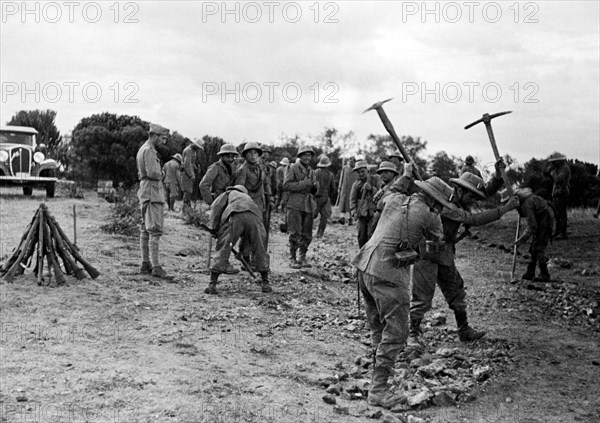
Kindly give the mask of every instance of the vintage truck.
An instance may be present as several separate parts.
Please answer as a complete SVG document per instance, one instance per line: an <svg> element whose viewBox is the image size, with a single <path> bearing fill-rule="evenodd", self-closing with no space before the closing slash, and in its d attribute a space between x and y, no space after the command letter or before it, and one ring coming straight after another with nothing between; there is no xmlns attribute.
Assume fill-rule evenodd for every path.
<svg viewBox="0 0 600 423"><path fill-rule="evenodd" d="M57 180L56 175L58 166L56 161L46 157L47 152L45 146L37 143L38 131L34 128L18 126L0 126L0 185L15 185L22 186L23 194L27 196L32 195L34 187L43 187L46 191L46 196L50 198L54 197L55 187Z"/></svg>

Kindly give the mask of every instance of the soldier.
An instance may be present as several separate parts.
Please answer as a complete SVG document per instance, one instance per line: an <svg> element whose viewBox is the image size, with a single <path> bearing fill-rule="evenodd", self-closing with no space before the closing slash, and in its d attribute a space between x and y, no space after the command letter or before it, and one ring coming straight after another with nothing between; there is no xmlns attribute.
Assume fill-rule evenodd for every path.
<svg viewBox="0 0 600 423"><path fill-rule="evenodd" d="M391 162L385 161L380 164L377 172L380 176L382 183L381 187L373 197L373 201L376 205L376 209L369 229L369 237L373 233L377 224L383 208L383 199L392 192L390 188L399 173L396 166ZM404 167L402 164L402 168L404 172Z"/></svg>
<svg viewBox="0 0 600 423"><path fill-rule="evenodd" d="M467 342L476 340L484 336L486 332L482 331L476 331L469 326L467 311L466 294L463 280L455 264L456 243L460 241L466 234L466 229L458 236L460 226L464 225L468 227L483 225L499 219L504 214L517 207L518 202L514 197L505 205L494 209L474 214L467 211L474 205L477 199L484 199L496 192L502 184L500 169L505 164L500 161L496 164L496 176L486 185L481 178L469 172L463 173L460 178L454 178L449 181L455 186L455 195L451 198L452 205L443 209L441 213L441 218L444 234L443 244L434 247L435 251L428 251L427 245L421 245L422 260L415 264L410 316L410 332L409 345L413 347L420 346L419 337L421 333L420 324L426 312L430 310L437 282L449 306L454 312L460 341Z"/></svg>
<svg viewBox="0 0 600 423"><path fill-rule="evenodd" d="M287 173L283 186L284 191L289 192L289 197L287 205L287 229L289 233L290 255L290 267L296 269L304 267L311 267L306 258L307 251L312 240L312 233L314 214L316 211L316 203L313 196L319 190L314 171L309 168L309 164L315 154L313 149L306 146L300 148L297 155L300 162L291 165ZM299 250L298 258L296 255Z"/></svg>
<svg viewBox="0 0 600 423"><path fill-rule="evenodd" d="M214 200L211 206L211 227L217 234L216 259L211 268L210 283L204 292L208 294L217 294L218 277L222 273L226 273L229 266L229 258L232 246L241 238L246 240L253 247L253 259L252 266L261 273L262 284L261 289L263 293L271 293L272 289L268 278L269 272L269 256L265 248L266 234L262 220L262 213L258 208L255 201L249 196L246 187L238 185L229 188Z"/></svg>
<svg viewBox="0 0 600 423"><path fill-rule="evenodd" d="M600 198L599 200L596 209L593 215L593 218L598 218L600 214ZM599 166L597 171L596 178L600 178L600 166Z"/></svg>
<svg viewBox="0 0 600 423"><path fill-rule="evenodd" d="M349 157L346 162L341 171L338 187L338 196L336 204L339 208L339 210L345 220L345 214L350 212L350 195L352 187L358 176L353 170L355 165L355 161L354 157ZM348 225L353 225L353 220L351 215L348 221Z"/></svg>
<svg viewBox="0 0 600 423"><path fill-rule="evenodd" d="M373 196L377 192L378 188L372 178L370 178L368 171L368 165L366 161L362 160L356 163L354 171L358 176L358 180L352 185L350 196L350 209L352 218L357 219L357 228L359 249L369 240L369 225L375 213L376 206L373 200Z"/></svg>
<svg viewBox="0 0 600 423"><path fill-rule="evenodd" d="M401 175L404 171L404 159L400 152L396 150L394 150L388 154L387 160L393 163L398 173L398 175Z"/></svg>
<svg viewBox="0 0 600 423"><path fill-rule="evenodd" d="M330 160L327 156L323 155L317 165L318 168L315 172L315 177L318 184L318 190L315 197L317 208L317 213L320 217L319 225L316 237L319 238L323 237L327 222L332 214L332 202L335 200L336 192L333 173L327 168L332 165Z"/></svg>
<svg viewBox="0 0 600 423"><path fill-rule="evenodd" d="M263 152L259 145L254 142L248 142L245 146L242 155L244 159L243 163L237 171L234 178L234 184L245 186L249 194L263 214L263 221L266 230L266 216L267 208L272 200L271 199L270 181L266 172L259 159Z"/></svg>
<svg viewBox="0 0 600 423"><path fill-rule="evenodd" d="M465 159L465 165L462 167L461 171L461 175L467 172L474 174L480 178L482 178L481 172L476 168L474 166L474 160L472 156L468 155Z"/></svg>
<svg viewBox="0 0 600 423"><path fill-rule="evenodd" d="M233 162L239 155L235 146L230 144L223 144L217 154L221 159L211 165L202 179L199 186L201 195L204 202L210 206L215 198L222 194L232 184L234 175Z"/></svg>
<svg viewBox="0 0 600 423"><path fill-rule="evenodd" d="M289 159L285 156L279 163L281 166L278 167L276 171L276 187L277 197L275 207L276 212L281 206L281 212L285 214L285 209L287 201L287 197L289 197L289 193L283 191L283 185L287 171L289 167Z"/></svg>
<svg viewBox="0 0 600 423"><path fill-rule="evenodd" d="M189 212L191 208L191 197L194 190L194 186L196 179L196 154L203 148L204 142L198 138L194 138L190 144L183 151L183 170L181 173L181 188L183 192L183 206L182 211L184 214Z"/></svg>
<svg viewBox="0 0 600 423"><path fill-rule="evenodd" d="M548 159L549 164L546 172L552 179L553 183L552 194L552 198L556 221L556 232L552 235L558 239L567 239L567 225L568 227L567 210L568 200L570 192L570 186L571 172L565 156L557 152L553 152Z"/></svg>
<svg viewBox="0 0 600 423"><path fill-rule="evenodd" d="M425 182L416 181L422 192L408 196L397 193L391 194L384 199L384 205L380 221L370 240L362 247L352 263L358 270L359 286L364 298L365 308L371 332L371 344L374 355L374 363L368 399L369 405L391 408L404 398L393 395L387 382L393 371L396 360L407 340L410 297L411 274L410 267L418 257L416 249L424 238L439 242L442 236L442 225L438 214L442 207L449 207L453 190L439 178L433 177Z"/></svg>
<svg viewBox="0 0 600 423"><path fill-rule="evenodd" d="M166 200L168 201L168 211L175 211L174 206L176 200L179 196L180 186L180 175L182 159L182 155L178 153L171 157L173 158L169 162L165 163L162 170L164 175L163 182L165 189Z"/></svg>
<svg viewBox="0 0 600 423"><path fill-rule="evenodd" d="M142 220L140 227L140 244L142 257L141 274L149 274L161 278L169 278L159 262L159 242L163 232L165 195L164 187L162 181L163 177L156 149L158 145L166 143L169 135L169 130L157 124L151 124L149 130L149 138L139 149L136 156L136 161L140 185L137 195L140 203Z"/></svg>
<svg viewBox="0 0 600 423"><path fill-rule="evenodd" d="M531 189L527 188L517 190L516 195L519 201L518 211L520 216L525 218L527 223L527 229L519 238L515 243L518 246L524 243L531 237L531 243L529 248L530 260L525 274L521 275L523 280L545 281L544 282L550 281L550 277L547 266L547 259L545 254L545 250L552 234L553 214L552 209L544 199L532 193ZM540 270L539 277L535 277L536 264Z"/></svg>

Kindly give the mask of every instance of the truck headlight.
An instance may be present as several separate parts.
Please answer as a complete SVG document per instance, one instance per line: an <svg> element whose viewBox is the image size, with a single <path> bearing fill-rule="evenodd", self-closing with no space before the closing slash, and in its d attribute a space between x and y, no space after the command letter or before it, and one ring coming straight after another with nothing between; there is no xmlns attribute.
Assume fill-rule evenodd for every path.
<svg viewBox="0 0 600 423"><path fill-rule="evenodd" d="M3 162L8 160L9 159L9 155L7 151L3 150L0 150L0 162Z"/></svg>
<svg viewBox="0 0 600 423"><path fill-rule="evenodd" d="M38 151L34 154L33 159L35 162L39 164L40 163L45 159L45 157L43 153Z"/></svg>

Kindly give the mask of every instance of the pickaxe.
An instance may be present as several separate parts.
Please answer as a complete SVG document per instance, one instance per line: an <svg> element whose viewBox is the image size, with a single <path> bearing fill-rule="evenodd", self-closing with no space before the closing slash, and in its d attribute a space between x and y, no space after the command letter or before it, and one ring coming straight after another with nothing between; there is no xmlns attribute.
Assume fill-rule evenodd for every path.
<svg viewBox="0 0 600 423"><path fill-rule="evenodd" d="M362 112L365 113L371 110L376 110L385 128L398 148L404 159L406 163L409 163L411 160L399 139L391 122L388 118L383 108L383 104L393 99L389 97L389 99L375 103L364 111ZM414 174L416 179L423 180L419 173L417 169L414 169Z"/></svg>
<svg viewBox="0 0 600 423"><path fill-rule="evenodd" d="M468 125L463 128L466 130L482 122L485 124L496 161L502 160L498 150L490 120L500 116L511 113L511 110L490 115L486 113L482 117L482 118ZM517 224L515 239L515 244L513 248L513 256L511 274L511 283L515 282L514 276L516 265L517 248L516 241L519 239L520 225L521 220L519 216ZM501 168L500 171L506 188L510 196L514 195L514 191L504 168Z"/></svg>

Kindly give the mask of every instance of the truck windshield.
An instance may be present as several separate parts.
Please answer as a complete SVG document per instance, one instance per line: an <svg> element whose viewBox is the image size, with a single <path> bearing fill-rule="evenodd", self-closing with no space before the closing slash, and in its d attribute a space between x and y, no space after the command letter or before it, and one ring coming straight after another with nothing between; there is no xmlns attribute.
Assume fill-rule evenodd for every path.
<svg viewBox="0 0 600 423"><path fill-rule="evenodd" d="M34 146L35 142L34 135L32 134L18 132L6 131L2 131L0 134L0 143L8 143L25 145L30 146Z"/></svg>

